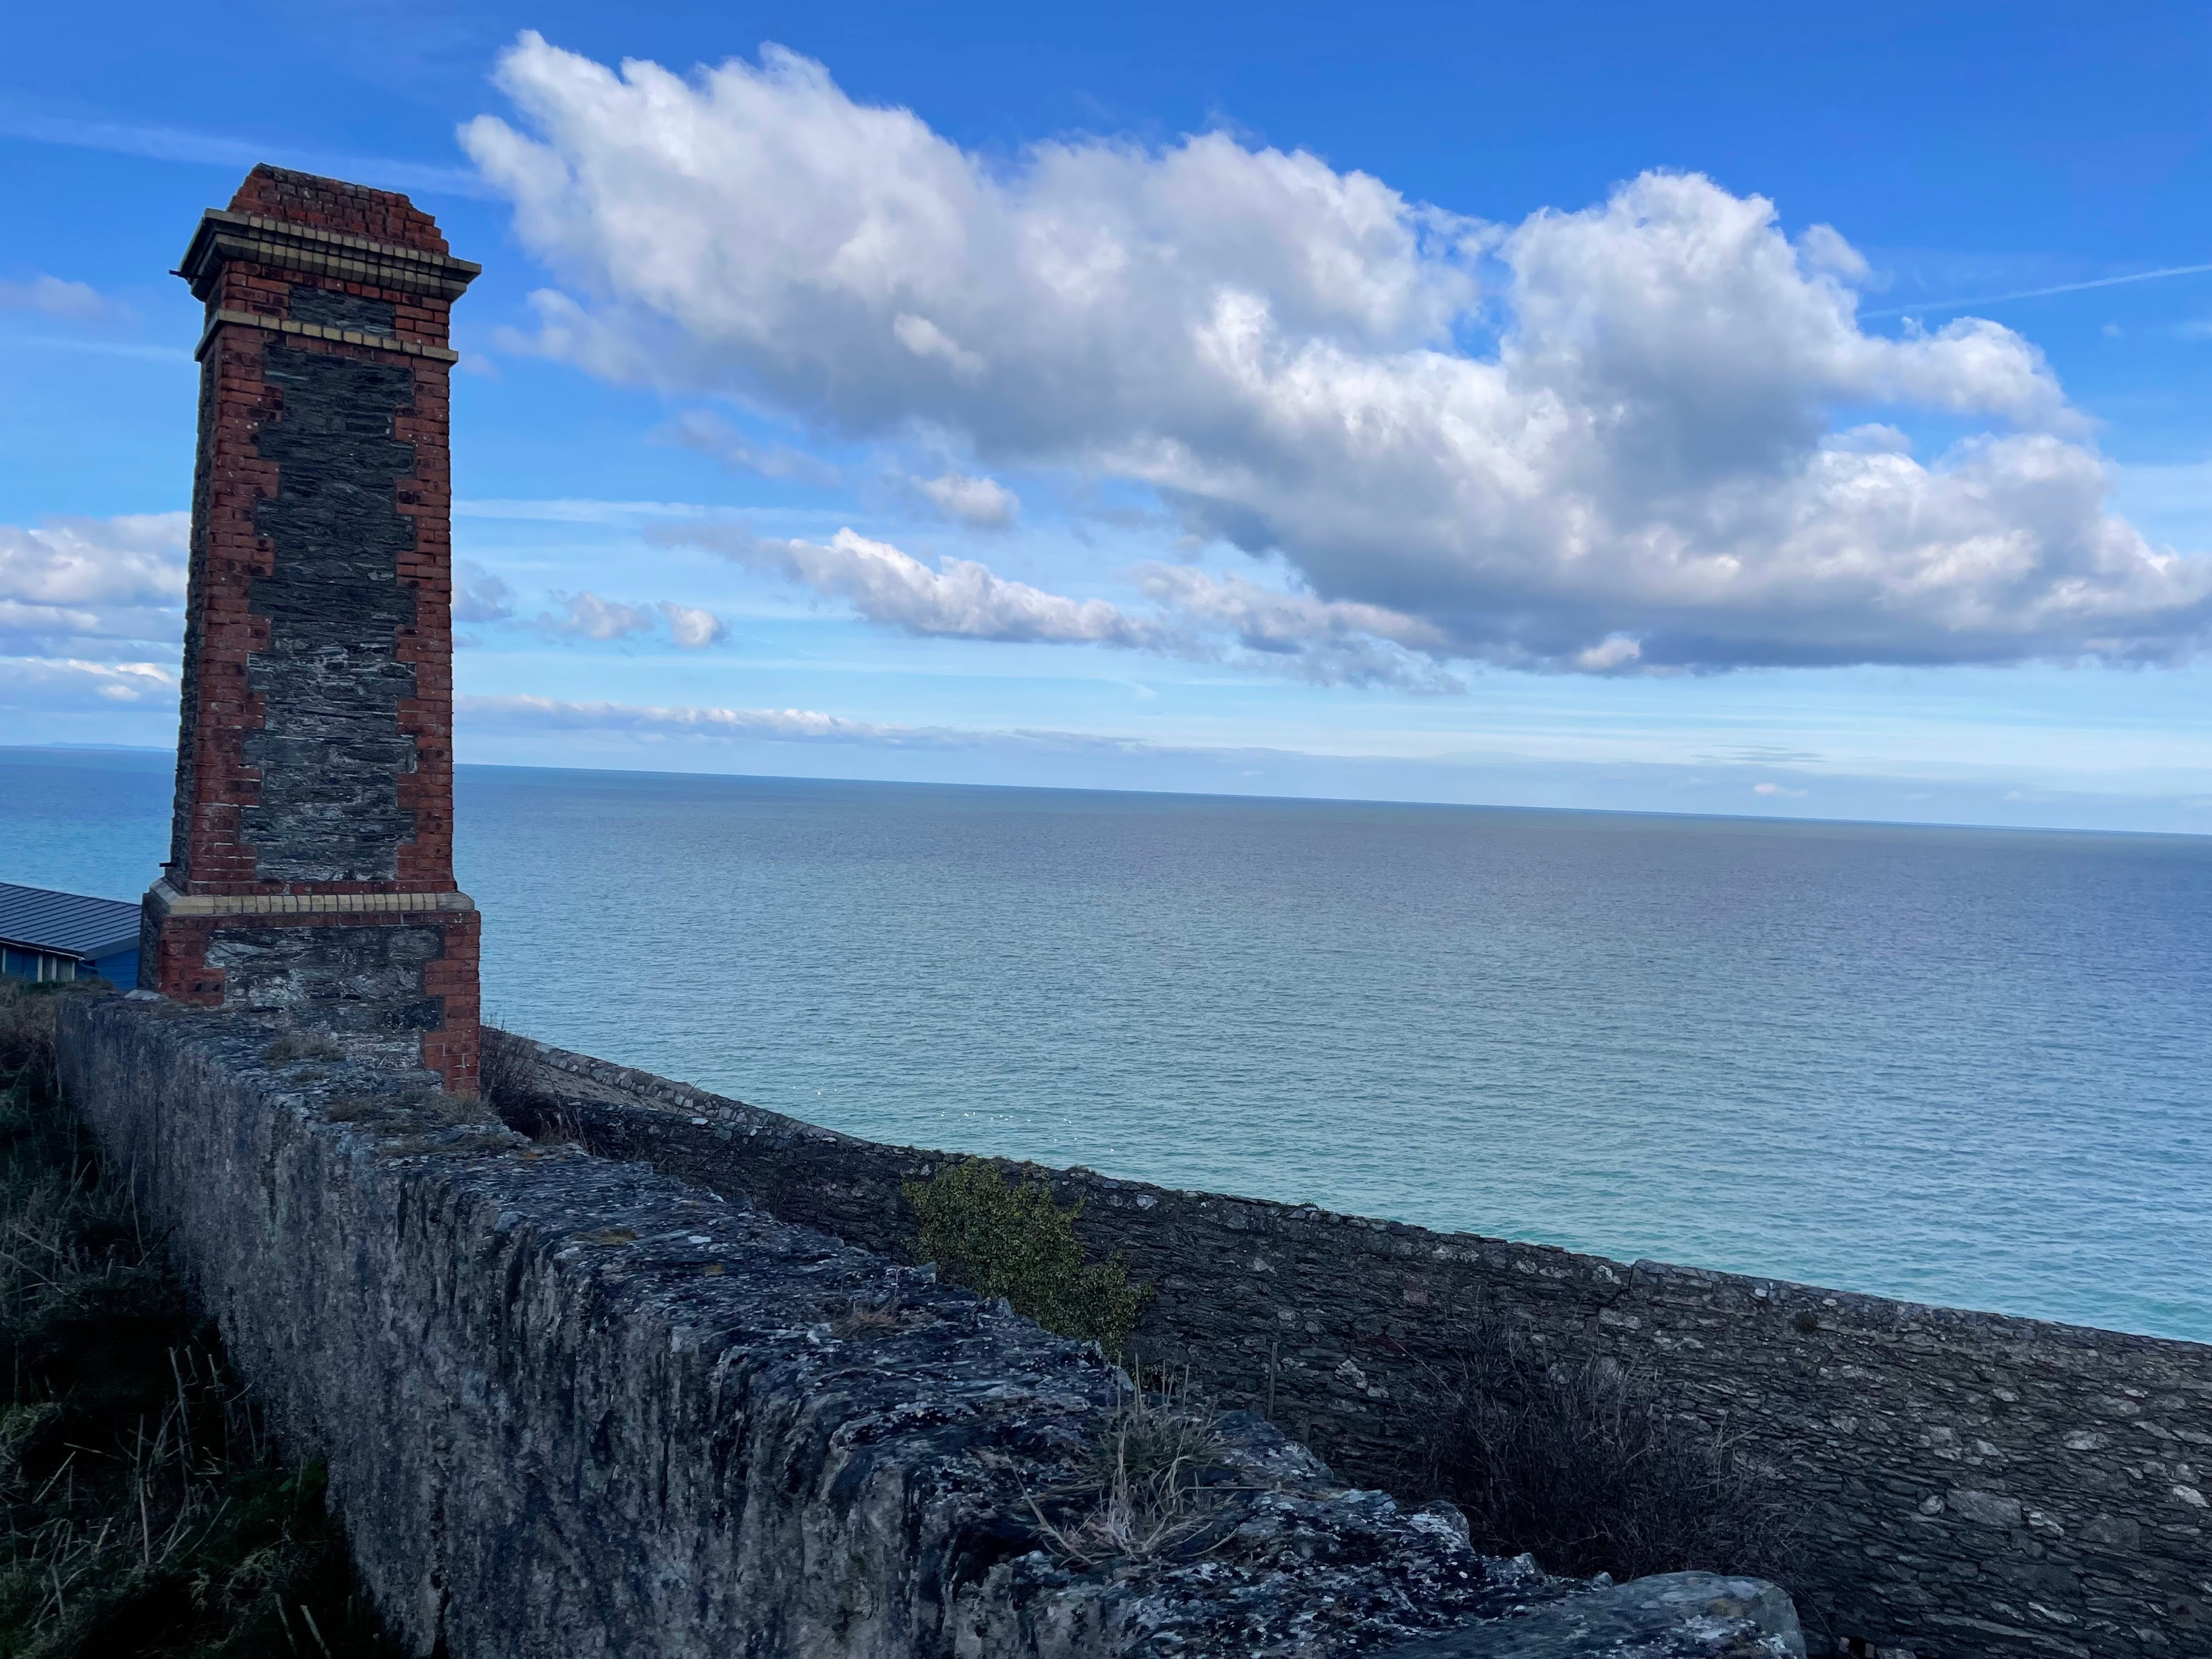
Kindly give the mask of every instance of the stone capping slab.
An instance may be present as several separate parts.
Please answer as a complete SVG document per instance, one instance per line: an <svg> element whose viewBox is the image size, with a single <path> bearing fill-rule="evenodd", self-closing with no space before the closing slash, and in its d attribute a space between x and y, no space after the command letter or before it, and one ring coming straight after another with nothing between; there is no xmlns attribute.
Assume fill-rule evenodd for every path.
<svg viewBox="0 0 2212 1659"><path fill-rule="evenodd" d="M1706 1299L1720 1297L1751 1310L1816 1308L1826 1316L1898 1331L1956 1327L2104 1352L2194 1352L2202 1358L2212 1389L2212 1346L2014 1315L1935 1304L1645 1259L1632 1262L1468 1232L1443 1232L1409 1223L1328 1211L1310 1204L1163 1187L1139 1180L1108 1176L1079 1165L1042 1170L1051 1178L1128 1196L1124 1201L1147 1209L1146 1199L1176 1198L1229 1212L1341 1230L1362 1249L1388 1258L1511 1265L1516 1272L1538 1279L1577 1280L1601 1297L1618 1297L1634 1287L1677 1291ZM538 1064L662 1110L702 1115L718 1126L738 1126L748 1138L767 1133L849 1146L856 1151L898 1154L924 1164L969 1155L872 1142L706 1090L504 1031ZM1019 1160L991 1158L1013 1168Z"/></svg>
<svg viewBox="0 0 2212 1659"><path fill-rule="evenodd" d="M389 350L448 364L459 362L459 354L453 349L389 335L337 328L220 307L210 313L204 333L192 354L195 361L203 361L222 325L236 325L379 349Z"/></svg>
<svg viewBox="0 0 2212 1659"><path fill-rule="evenodd" d="M197 299L211 298L215 276L227 260L243 259L283 270L306 271L380 288L447 300L458 299L483 269L479 264L429 250L386 243L313 226L211 208L204 214L176 272L188 281Z"/></svg>
<svg viewBox="0 0 2212 1659"><path fill-rule="evenodd" d="M1104 1357L933 1276L653 1171L455 1116L429 1074L266 1059L281 1020L88 994L58 1009L64 1089L132 1184L290 1455L320 1454L366 1589L411 1652L459 1659L720 1659L735 1651L805 1659L1352 1659L1485 1620L1516 1619L1592 1588L1474 1552L1450 1514L1406 1514L1382 1492L1345 1489L1308 1452L1250 1416L1223 1418L1222 1516L1210 1547L1084 1569L1048 1552L1034 1505L1057 1506L1123 1384ZM1780 1638L1753 1649L1744 1622L1688 1626L1669 1616L1638 1635L1647 1659L1802 1654ZM840 1327L860 1306L890 1313L890 1325Z"/></svg>
<svg viewBox="0 0 2212 1659"><path fill-rule="evenodd" d="M1732 1650L1747 1659L1799 1651L1796 1615L1787 1596L1765 1581L1698 1572L1656 1576L1591 1592L1516 1619L1421 1639L1376 1656L1374 1659L1637 1659L1656 1631L1675 1626L1686 1630L1734 1628L1741 1632L1741 1645Z"/></svg>
<svg viewBox="0 0 2212 1659"><path fill-rule="evenodd" d="M180 917L296 915L312 915L431 912L449 914L473 912L476 908L471 896L459 891L216 895L180 894L163 878L150 889L146 900L159 915Z"/></svg>

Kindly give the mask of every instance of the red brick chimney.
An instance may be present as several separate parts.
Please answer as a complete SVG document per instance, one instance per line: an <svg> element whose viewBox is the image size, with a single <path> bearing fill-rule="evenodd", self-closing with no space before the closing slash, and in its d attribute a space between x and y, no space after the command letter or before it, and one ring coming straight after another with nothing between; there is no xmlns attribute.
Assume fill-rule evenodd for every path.
<svg viewBox="0 0 2212 1659"><path fill-rule="evenodd" d="M453 1092L475 1091L478 1046L478 917L452 871L452 683L448 311L481 268L452 257L433 220L403 196L264 166L250 173L227 210L204 214L179 270L208 309L197 356L202 370L176 795L170 860L145 901L141 985L186 1004L286 1012L363 1057L438 1071Z"/></svg>

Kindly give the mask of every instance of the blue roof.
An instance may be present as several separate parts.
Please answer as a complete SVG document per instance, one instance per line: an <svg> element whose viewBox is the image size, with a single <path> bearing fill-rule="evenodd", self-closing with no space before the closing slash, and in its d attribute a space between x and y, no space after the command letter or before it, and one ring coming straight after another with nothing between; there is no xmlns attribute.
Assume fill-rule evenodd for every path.
<svg viewBox="0 0 2212 1659"><path fill-rule="evenodd" d="M138 945L140 907L134 903L0 883L0 941L91 961Z"/></svg>

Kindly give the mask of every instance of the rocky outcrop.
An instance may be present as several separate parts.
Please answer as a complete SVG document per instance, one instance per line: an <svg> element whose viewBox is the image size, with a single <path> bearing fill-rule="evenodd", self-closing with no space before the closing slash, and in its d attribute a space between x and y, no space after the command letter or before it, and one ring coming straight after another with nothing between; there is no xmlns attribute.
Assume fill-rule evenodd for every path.
<svg viewBox="0 0 2212 1659"><path fill-rule="evenodd" d="M1155 1553L1085 1560L1054 1545L1097 1501L1083 1473L1127 1386L1104 1357L913 1268L645 1169L523 1139L417 1074L270 1059L276 1025L247 1016L115 998L71 1002L62 1016L64 1085L171 1235L173 1251L292 1448L322 1455L365 1584L410 1647L464 1659L759 1656L763 1659L1108 1659L1108 1656L1375 1656L1450 1632L1521 1630L1534 1646L1438 1650L1554 1656L1620 1651L1652 1659L1802 1652L1786 1601L1756 1585L1696 1604L1546 1577L1529 1562L1477 1557L1449 1514L1407 1514L1382 1493L1345 1490L1311 1455L1250 1416L1223 1419L1196 1519Z"/></svg>

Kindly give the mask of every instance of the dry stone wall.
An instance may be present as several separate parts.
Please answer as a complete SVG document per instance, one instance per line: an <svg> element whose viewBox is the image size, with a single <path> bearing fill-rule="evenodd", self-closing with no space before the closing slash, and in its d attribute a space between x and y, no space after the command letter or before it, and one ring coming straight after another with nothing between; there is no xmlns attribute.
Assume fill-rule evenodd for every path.
<svg viewBox="0 0 2212 1659"><path fill-rule="evenodd" d="M1592 1629L1619 1632L1635 1659L1787 1659L1803 1652L1786 1597L1756 1581L1677 1575L1609 1590L1475 1554L1449 1513L1407 1514L1382 1492L1346 1490L1306 1450L1251 1415L1226 1417L1198 1527L1165 1551L1085 1564L1048 1547L1044 1521L1076 1528L1097 1502L1080 1478L1126 1386L1103 1356L908 1266L644 1167L526 1139L420 1072L270 1059L285 1021L183 1007L143 994L65 1003L59 1040L64 1087L133 1183L289 1446L321 1455L365 1585L412 1652L468 1659L1387 1659L1410 1641L1431 1659L1576 1659Z"/></svg>
<svg viewBox="0 0 2212 1659"><path fill-rule="evenodd" d="M1077 1170L1048 1173L1060 1200L1084 1204L1079 1231L1094 1251L1119 1254L1154 1291L1135 1340L1146 1358L1187 1365L1224 1398L1271 1417L1355 1479L1392 1481L1408 1407L1478 1318L1503 1317L1568 1364L1606 1356L1648 1376L1673 1407L1741 1442L1803 1502L1809 1529L1802 1573L1790 1586L1815 1651L1909 1650L1924 1659L2191 1659L2212 1653L2212 1347L1646 1262L1633 1263L1215 1194L1171 1191ZM913 1224L901 1214L900 1183L928 1174L946 1155L861 1141L651 1075L514 1038L501 1038L510 1078L611 1155L635 1158L878 1250L895 1250Z"/></svg>

